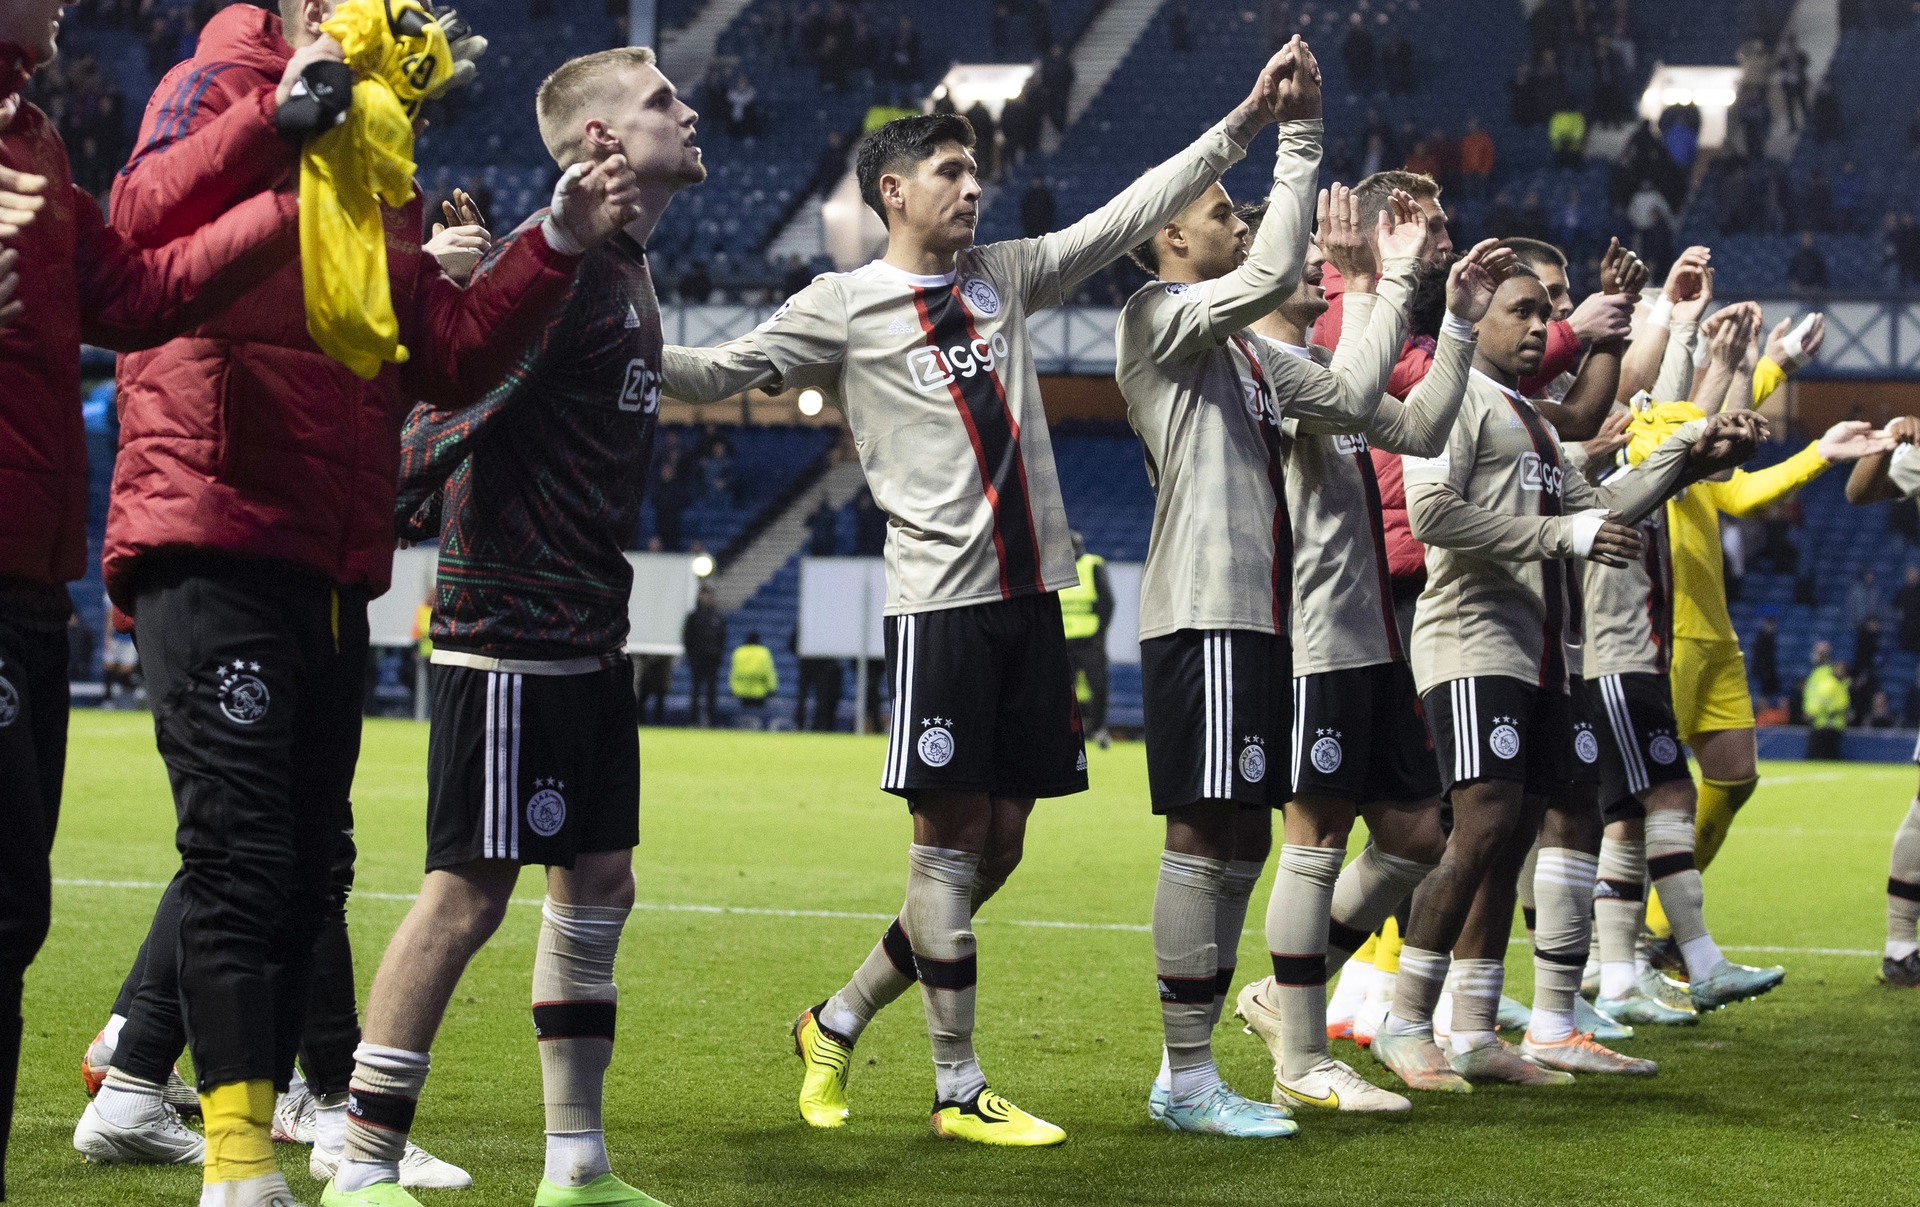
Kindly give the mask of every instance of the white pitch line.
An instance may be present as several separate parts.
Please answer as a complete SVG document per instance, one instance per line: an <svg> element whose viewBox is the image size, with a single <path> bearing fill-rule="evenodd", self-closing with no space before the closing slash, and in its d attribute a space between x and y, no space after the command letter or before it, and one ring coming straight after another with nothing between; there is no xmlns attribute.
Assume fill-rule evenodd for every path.
<svg viewBox="0 0 1920 1207"><path fill-rule="evenodd" d="M724 906L699 904L636 902L633 909L652 912L797 918L818 918L868 921L892 921L894 914L865 912ZM1018 919L980 919L980 923L1035 928L1135 933L1152 933L1149 925ZM1771 946L1721 946L1724 951L1827 956L1877 957L1883 954L1878 950ZM58 878L52 883L64 887L162 890L167 884L159 882ZM355 890L355 898L402 902L415 901L418 895ZM511 898L510 905L539 906L544 900L536 898ZM1518 946L1530 944L1530 940L1516 936L1509 945ZM1263 933L1249 928L1244 934Z"/></svg>

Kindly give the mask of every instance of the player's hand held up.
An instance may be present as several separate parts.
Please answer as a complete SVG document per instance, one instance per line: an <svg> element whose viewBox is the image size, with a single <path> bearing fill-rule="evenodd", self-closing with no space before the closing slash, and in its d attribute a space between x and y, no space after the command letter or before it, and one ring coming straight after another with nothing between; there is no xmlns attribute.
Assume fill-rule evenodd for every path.
<svg viewBox="0 0 1920 1207"><path fill-rule="evenodd" d="M1347 187L1337 182L1318 193L1315 242L1328 262L1338 271L1350 290L1370 293L1380 268L1374 249L1360 220L1358 201ZM1387 231L1387 215L1381 215L1381 231ZM1388 252L1384 246L1380 254L1401 254Z"/></svg>
<svg viewBox="0 0 1920 1207"><path fill-rule="evenodd" d="M611 238L639 216L639 191L637 180L623 155L615 155L594 165L580 163L568 168L556 185L550 213L541 228L556 250L569 254L579 254Z"/></svg>
<svg viewBox="0 0 1920 1207"><path fill-rule="evenodd" d="M1828 463L1852 461L1873 453L1888 451L1901 441L1893 434L1893 424L1885 431L1874 431L1869 421L1853 420L1835 424L1818 441L1817 452Z"/></svg>
<svg viewBox="0 0 1920 1207"><path fill-rule="evenodd" d="M1321 117L1321 76L1314 56L1300 36L1294 35L1265 65L1248 97L1229 116L1227 128L1230 137L1243 146L1248 145L1259 130L1275 122L1314 119Z"/></svg>
<svg viewBox="0 0 1920 1207"><path fill-rule="evenodd" d="M1482 241L1457 260L1450 270L1447 285L1447 307L1450 313L1470 323L1478 322L1486 314L1499 287L1511 273L1517 261L1513 250L1497 246L1498 240L1488 239Z"/></svg>
<svg viewBox="0 0 1920 1207"><path fill-rule="evenodd" d="M474 269L492 247L493 239L473 199L462 190L455 189L452 201L441 201L446 223L434 223L432 236L422 249L435 258L446 275L464 287Z"/></svg>
<svg viewBox="0 0 1920 1207"><path fill-rule="evenodd" d="M1751 458L1757 450L1758 444L1768 436L1769 424L1763 416L1748 410L1722 411L1708 417L1705 431L1688 452L1694 477L1708 476L1735 468Z"/></svg>
<svg viewBox="0 0 1920 1207"><path fill-rule="evenodd" d="M1792 319L1783 319L1773 329L1766 340L1765 355L1790 376L1815 358L1824 342L1824 315L1817 312L1807 317L1802 326L1796 327Z"/></svg>
<svg viewBox="0 0 1920 1207"><path fill-rule="evenodd" d="M1381 260L1400 257L1419 258L1425 253L1431 234L1424 214L1409 193L1395 188L1388 196L1388 208L1380 212L1374 237ZM1358 201L1353 203L1357 225Z"/></svg>
<svg viewBox="0 0 1920 1207"><path fill-rule="evenodd" d="M45 203L44 193L48 183L47 177L0 166L0 240L14 238L34 220Z"/></svg>

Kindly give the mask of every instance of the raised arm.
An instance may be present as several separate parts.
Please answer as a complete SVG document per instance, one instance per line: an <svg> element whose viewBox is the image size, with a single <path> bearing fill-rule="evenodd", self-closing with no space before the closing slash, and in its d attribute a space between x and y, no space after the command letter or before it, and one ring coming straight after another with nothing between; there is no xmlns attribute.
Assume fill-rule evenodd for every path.
<svg viewBox="0 0 1920 1207"><path fill-rule="evenodd" d="M1165 324L1154 331L1152 354L1157 361L1184 361L1219 346L1226 338L1274 310L1300 283L1314 201L1314 185L1321 155L1321 122L1317 119L1283 122L1270 202L1245 262L1227 275L1189 287L1188 305L1157 308ZM1326 191L1320 193L1322 217L1329 203Z"/></svg>
<svg viewBox="0 0 1920 1207"><path fill-rule="evenodd" d="M844 303L831 282L824 277L805 287L752 332L713 348L667 347L663 355L664 392L677 399L693 402L716 401L790 377L798 371L811 368L836 368L844 361L847 331Z"/></svg>
<svg viewBox="0 0 1920 1207"><path fill-rule="evenodd" d="M1672 341L1676 309L1708 292L1708 261L1711 252L1704 246L1688 247L1673 264L1661 293L1639 335L1632 340L1622 362L1615 400L1624 403L1641 391L1652 389L1665 363L1668 345Z"/></svg>
<svg viewBox="0 0 1920 1207"><path fill-rule="evenodd" d="M1383 397L1367 432L1369 442L1385 451L1432 458L1445 449L1466 392L1476 343L1472 325L1484 316L1499 285L1511 269L1514 254L1487 240L1473 248L1451 268L1447 285L1447 308L1431 369L1413 389L1404 404L1390 395Z"/></svg>
<svg viewBox="0 0 1920 1207"><path fill-rule="evenodd" d="M1593 343L1573 385L1562 403L1539 400L1535 405L1564 441L1583 441L1596 435L1615 399L1626 341L1625 334ZM1631 300L1637 298L1647 276L1646 265L1630 252L1604 259L1601 278L1603 295L1624 302L1627 315L1631 315Z"/></svg>
<svg viewBox="0 0 1920 1207"><path fill-rule="evenodd" d="M1256 132L1277 120L1318 120L1320 113L1319 70L1304 42L1296 36L1267 62L1248 97L1229 116L1175 156L1146 173L1107 204L1068 227L1033 241L1039 263L1053 269L1035 274L1027 302L1029 310L1061 304L1076 286L1152 235L1206 191L1228 167L1242 159Z"/></svg>
<svg viewBox="0 0 1920 1207"><path fill-rule="evenodd" d="M70 206L76 221L75 273L83 339L121 353L157 346L221 311L286 265L298 252L297 200L290 192L260 192L238 204L210 224L155 249L141 248L104 223L95 201L74 186Z"/></svg>
<svg viewBox="0 0 1920 1207"><path fill-rule="evenodd" d="M1895 441L1894 448L1867 454L1856 461L1845 488L1847 502L1860 505L1901 498L1904 492L1891 479L1890 474L1895 462L1911 455L1913 442L1920 439L1920 418L1904 416L1891 421L1884 430L1888 439Z"/></svg>
<svg viewBox="0 0 1920 1207"><path fill-rule="evenodd" d="M1784 461L1757 471L1735 473L1729 481L1712 483L1714 502L1719 509L1737 517L1744 516L1789 496L1837 462L1852 461L1876 453L1889 452L1897 442L1888 432L1874 432L1869 422L1855 420L1833 425L1819 440Z"/></svg>

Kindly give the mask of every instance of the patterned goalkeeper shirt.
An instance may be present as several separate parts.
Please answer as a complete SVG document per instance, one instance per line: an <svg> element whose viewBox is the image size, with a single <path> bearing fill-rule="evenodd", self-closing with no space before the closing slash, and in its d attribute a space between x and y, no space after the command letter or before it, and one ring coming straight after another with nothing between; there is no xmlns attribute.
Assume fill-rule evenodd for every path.
<svg viewBox="0 0 1920 1207"><path fill-rule="evenodd" d="M624 233L585 254L568 295L500 384L471 406L451 411L418 403L405 423L397 526L401 537L417 540L440 535L432 630L434 648L505 659L560 660L620 652L626 643L632 570L623 553L634 540L650 464L660 401L662 327L643 247ZM495 245L479 272L546 215L542 210Z"/></svg>

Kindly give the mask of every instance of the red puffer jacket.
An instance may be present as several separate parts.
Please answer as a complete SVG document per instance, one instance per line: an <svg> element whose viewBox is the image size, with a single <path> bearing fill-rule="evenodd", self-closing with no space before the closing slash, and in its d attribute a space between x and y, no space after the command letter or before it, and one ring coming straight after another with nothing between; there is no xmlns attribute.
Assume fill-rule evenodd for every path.
<svg viewBox="0 0 1920 1207"><path fill-rule="evenodd" d="M301 274L297 260L216 318L161 348L122 358L118 371L121 432L103 558L107 591L119 609L131 613L138 561L153 551L195 549L297 563L340 585L366 584L377 595L390 584L401 423L414 400L461 406L497 383L566 293L580 258L554 252L537 230L529 232L462 291L421 251L422 203L419 196L384 215L392 303L410 359L365 382L320 351L307 334ZM112 221L142 245L160 243L192 230L297 171L297 149L275 134L273 93L290 55L278 18L246 4L217 12L201 33L193 58L170 71L149 100L135 154L113 185Z"/></svg>
<svg viewBox="0 0 1920 1207"><path fill-rule="evenodd" d="M161 343L272 273L297 253L296 200L288 193L261 193L188 238L154 250L137 249L105 224L95 201L73 185L66 150L50 119L31 103L19 102L15 113L0 95L0 166L47 177L46 204L31 224L7 243L19 252L21 316L0 333L0 577L53 588L82 576L86 567L87 461L79 394L79 343L85 341L125 352Z"/></svg>

